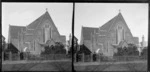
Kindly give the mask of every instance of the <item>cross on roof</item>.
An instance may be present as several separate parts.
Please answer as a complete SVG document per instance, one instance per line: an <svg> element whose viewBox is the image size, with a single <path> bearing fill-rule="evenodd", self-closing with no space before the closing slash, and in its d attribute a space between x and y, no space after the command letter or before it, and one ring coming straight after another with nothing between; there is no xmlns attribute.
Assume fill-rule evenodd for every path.
<svg viewBox="0 0 150 72"><path fill-rule="evenodd" d="M119 10L119 14L121 12L120 8Z"/></svg>
<svg viewBox="0 0 150 72"><path fill-rule="evenodd" d="M48 11L48 8L46 8L46 11Z"/></svg>

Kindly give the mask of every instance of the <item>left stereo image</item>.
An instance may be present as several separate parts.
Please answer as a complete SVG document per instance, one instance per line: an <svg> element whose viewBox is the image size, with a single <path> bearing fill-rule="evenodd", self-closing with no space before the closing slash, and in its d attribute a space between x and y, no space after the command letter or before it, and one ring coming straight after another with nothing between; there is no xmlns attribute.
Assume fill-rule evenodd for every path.
<svg viewBox="0 0 150 72"><path fill-rule="evenodd" d="M72 21L73 7L73 3L22 3L24 2L10 3L12 2L6 3L7 2L3 3L2 4L2 56L1 54L2 60L2 71L72 71L72 53L70 47L71 49L72 29Z"/></svg>

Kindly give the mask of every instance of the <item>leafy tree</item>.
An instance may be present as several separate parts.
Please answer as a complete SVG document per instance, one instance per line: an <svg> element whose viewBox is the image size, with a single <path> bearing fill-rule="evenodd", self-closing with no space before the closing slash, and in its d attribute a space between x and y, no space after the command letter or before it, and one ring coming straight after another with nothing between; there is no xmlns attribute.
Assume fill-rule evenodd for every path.
<svg viewBox="0 0 150 72"><path fill-rule="evenodd" d="M86 55L90 55L91 53L91 51L83 44L84 45L80 45L80 50L76 53L80 54L84 53Z"/></svg>
<svg viewBox="0 0 150 72"><path fill-rule="evenodd" d="M48 46L45 47L45 51L44 51L40 54L65 54L66 52L65 48L64 50L64 45L63 44L59 42L55 42L55 43L54 47L52 44L50 47Z"/></svg>
<svg viewBox="0 0 150 72"><path fill-rule="evenodd" d="M55 53L60 54L66 54L66 51L64 45L60 42L56 42L54 47L55 51Z"/></svg>
<svg viewBox="0 0 150 72"><path fill-rule="evenodd" d="M141 55L143 56L147 56L148 55L147 51L148 53L148 49L145 47L142 52Z"/></svg>
<svg viewBox="0 0 150 72"><path fill-rule="evenodd" d="M113 55L115 56L132 56L130 55L134 56L138 56L138 54L137 47L133 44L128 44L128 47L121 48L117 48L118 50L118 52Z"/></svg>
<svg viewBox="0 0 150 72"><path fill-rule="evenodd" d="M7 46L6 50L4 51L7 52L18 53L19 51L12 43L8 43Z"/></svg>
<svg viewBox="0 0 150 72"><path fill-rule="evenodd" d="M70 54L71 56L73 51L73 54L77 53L77 46L73 47L70 47L68 52L69 56Z"/></svg>

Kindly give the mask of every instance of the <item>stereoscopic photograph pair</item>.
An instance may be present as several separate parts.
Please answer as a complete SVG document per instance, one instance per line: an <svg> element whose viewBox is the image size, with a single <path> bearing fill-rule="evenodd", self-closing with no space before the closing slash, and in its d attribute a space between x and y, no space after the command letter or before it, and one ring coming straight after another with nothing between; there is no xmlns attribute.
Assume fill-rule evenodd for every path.
<svg viewBox="0 0 150 72"><path fill-rule="evenodd" d="M48 2L38 3L28 2L30 3L16 2L18 3L12 2L2 2L2 35L1 33L2 39L1 59L2 65L2 71L147 71L148 69L147 63L148 59L148 21L149 15L148 17L149 12L148 3L88 3L78 3L74 2L66 3L65 2L61 3L54 3Z"/></svg>

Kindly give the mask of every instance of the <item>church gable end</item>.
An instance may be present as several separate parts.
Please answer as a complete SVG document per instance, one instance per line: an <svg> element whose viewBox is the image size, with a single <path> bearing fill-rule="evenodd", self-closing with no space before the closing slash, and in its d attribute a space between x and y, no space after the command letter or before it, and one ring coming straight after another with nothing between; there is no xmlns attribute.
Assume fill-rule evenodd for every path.
<svg viewBox="0 0 150 72"><path fill-rule="evenodd" d="M110 35L109 35L112 39L114 42L113 43L115 44L119 44L119 42L121 42L123 40L127 40L127 42L132 42L133 38L132 34L124 19L121 13L120 13L114 18L116 18L114 22L111 26L109 30ZM116 41L114 41L114 40L115 40Z"/></svg>
<svg viewBox="0 0 150 72"><path fill-rule="evenodd" d="M117 46L123 47L127 46L129 43L138 44L138 38L132 36L132 34L130 30L123 17L121 13L119 13L119 14L110 20L105 24L103 25L99 28L98 28L82 27L81 42L83 44L88 47L91 52L95 52L95 50L101 49L104 55L110 56L114 56L113 55L115 51L117 49L113 47L119 47Z"/></svg>
<svg viewBox="0 0 150 72"><path fill-rule="evenodd" d="M125 32L129 32L127 33L131 35L129 36L132 36L132 34L130 30L123 17L121 13L119 13L116 18L114 22L111 26L109 30L109 31L113 31L111 30L115 31L118 27L122 27L123 28Z"/></svg>
<svg viewBox="0 0 150 72"><path fill-rule="evenodd" d="M26 48L28 48L30 52L32 52L34 54L40 54L42 49L46 46L48 45L52 45L51 44L47 44L47 42L52 41L54 42L52 43L57 42L61 42L62 40L63 44L65 44L65 40L66 40L65 36L60 36L60 35L55 25L48 12L46 10L46 12L30 24L25 27L21 26L10 26L9 29L9 40L8 38L9 42L10 42L15 46L17 46L15 47L19 49L17 50L22 50L22 51Z"/></svg>

